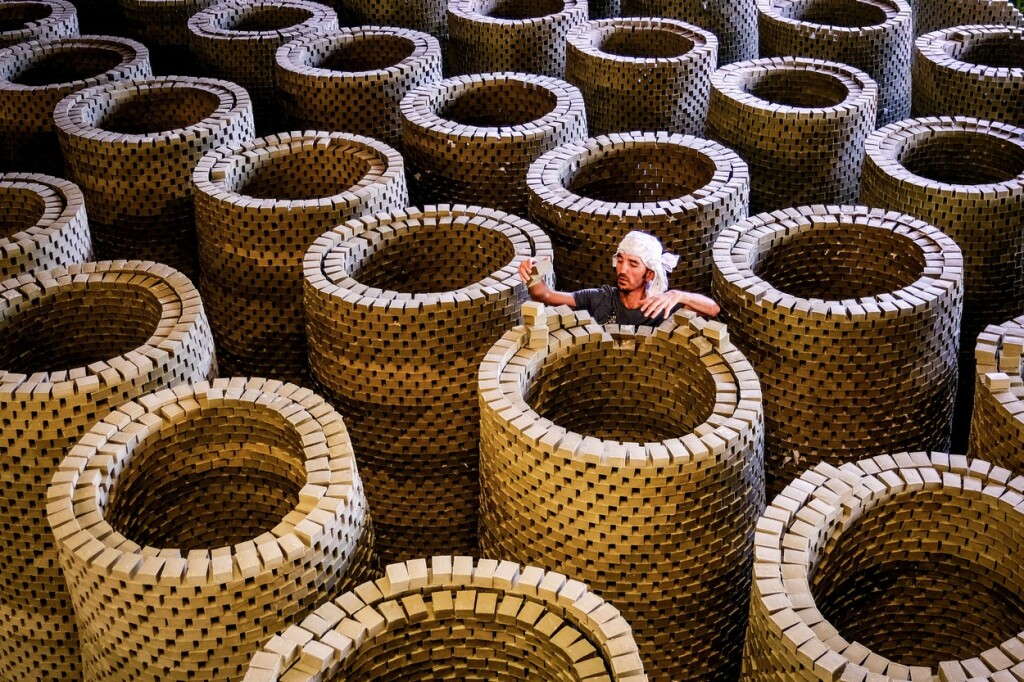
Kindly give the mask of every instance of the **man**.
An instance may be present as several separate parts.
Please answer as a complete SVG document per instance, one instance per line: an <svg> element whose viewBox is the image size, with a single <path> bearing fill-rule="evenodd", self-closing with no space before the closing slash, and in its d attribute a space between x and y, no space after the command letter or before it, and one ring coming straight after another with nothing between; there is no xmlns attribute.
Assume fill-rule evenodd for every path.
<svg viewBox="0 0 1024 682"><path fill-rule="evenodd" d="M661 243L654 235L632 230L621 242L612 260L617 274L616 286L605 285L601 287L568 292L555 291L542 281L529 285L533 259L525 259L518 268L521 279L528 285L531 298L546 305L567 305L573 308L587 310L596 321L602 324L636 325L657 325L680 309L689 309L709 317L715 317L721 309L713 299L694 293L668 289L667 275L678 263L678 256L664 253Z"/></svg>

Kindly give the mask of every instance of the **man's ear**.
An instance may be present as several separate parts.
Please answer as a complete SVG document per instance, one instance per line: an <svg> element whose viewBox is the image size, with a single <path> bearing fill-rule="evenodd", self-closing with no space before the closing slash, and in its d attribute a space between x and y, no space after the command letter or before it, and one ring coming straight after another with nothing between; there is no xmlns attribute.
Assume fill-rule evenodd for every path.
<svg viewBox="0 0 1024 682"><path fill-rule="evenodd" d="M645 273L644 282L648 283L652 282L655 277L655 272L648 268Z"/></svg>

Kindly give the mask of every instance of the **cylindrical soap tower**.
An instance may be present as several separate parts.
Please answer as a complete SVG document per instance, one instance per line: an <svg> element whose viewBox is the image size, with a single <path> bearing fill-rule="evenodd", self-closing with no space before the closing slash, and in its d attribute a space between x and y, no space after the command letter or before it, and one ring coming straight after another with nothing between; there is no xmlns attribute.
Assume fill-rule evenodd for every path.
<svg viewBox="0 0 1024 682"><path fill-rule="evenodd" d="M167 263L198 282L198 261L191 172L205 153L222 145L240 143L254 136L252 106L246 92L234 83L212 79L171 76L128 81L117 81L75 92L58 103L54 117L68 175L84 192L98 258L142 258Z"/></svg>
<svg viewBox="0 0 1024 682"><path fill-rule="evenodd" d="M196 194L196 219L202 275L201 286L218 346L223 374L271 377L303 384L309 383L302 301L302 261L307 248L323 233L351 218L403 208L408 202L403 160L395 150L376 140L348 134L309 131L275 135L212 151L200 161L193 174Z"/></svg>
<svg viewBox="0 0 1024 682"><path fill-rule="evenodd" d="M408 164L413 201L416 205L454 203L487 207L525 216L528 208L527 173L531 164L545 152L562 144L586 139L586 121L584 100L578 89L558 79L535 75L503 73L455 77L422 86L410 92L400 104L403 123L403 155Z"/></svg>
<svg viewBox="0 0 1024 682"><path fill-rule="evenodd" d="M589 132L594 136L627 131L662 131L703 136L710 95L710 78L717 65L718 39L710 32L680 21L652 18L594 20L574 28L567 34L566 80L580 89L585 99Z"/></svg>
<svg viewBox="0 0 1024 682"><path fill-rule="evenodd" d="M956 450L965 446L974 384L974 343L985 326L1008 320L1024 312L1024 128L970 118L911 118L874 131L866 142L860 203L912 215L934 226L953 238L963 251L964 311L960 335L960 381L954 437Z"/></svg>
<svg viewBox="0 0 1024 682"><path fill-rule="evenodd" d="M911 109L911 65L913 42L913 12L907 0L758 0L760 52L762 57L798 56L845 64L867 73L877 86L876 124L880 126L908 117Z"/></svg>
<svg viewBox="0 0 1024 682"><path fill-rule="evenodd" d="M240 378L201 383L190 388L158 391L121 406L96 424L62 462L48 491L48 515L79 621L87 680L242 679L250 658L266 640L292 620L302 621L312 609L339 593L378 574L365 498L343 420L324 400L307 389L275 381Z"/></svg>
<svg viewBox="0 0 1024 682"><path fill-rule="evenodd" d="M566 37L570 30L588 20L586 0L450 0L448 6L449 43L447 47L447 72L453 75L475 74L495 72L516 72L564 78L566 63Z"/></svg>
<svg viewBox="0 0 1024 682"><path fill-rule="evenodd" d="M153 50L153 58L159 73L173 73L179 75L192 74L195 69L194 59L188 49L188 21L195 14L217 3L220 0L117 0L117 4L124 17L129 30Z"/></svg>
<svg viewBox="0 0 1024 682"><path fill-rule="evenodd" d="M758 59L729 65L712 74L712 90L706 130L707 136L736 151L748 165L751 177L750 210L754 213L816 203L833 204L855 202L858 195L865 140L874 128L877 86L864 72L843 64L800 58Z"/></svg>
<svg viewBox="0 0 1024 682"><path fill-rule="evenodd" d="M970 116L986 120L1005 122L1017 126L1024 125L1024 98L1017 96L1024 87L1024 28L971 25L939 30L916 39L913 61L913 113L914 117L937 116Z"/></svg>
<svg viewBox="0 0 1024 682"><path fill-rule="evenodd" d="M976 367L976 381L968 452L975 457L983 456L989 461L1015 471L1024 471L1024 387L1021 358L1024 348L1024 315L997 325L990 325L979 335L975 349Z"/></svg>
<svg viewBox="0 0 1024 682"><path fill-rule="evenodd" d="M152 76L148 49L140 43L122 37L87 36L32 42L13 46L0 51L0 168L21 172L31 171L63 175L63 161L54 124L54 108L59 101L73 92L107 82Z"/></svg>
<svg viewBox="0 0 1024 682"><path fill-rule="evenodd" d="M287 43L303 36L338 31L337 13L325 5L307 0L226 0L195 13L188 21L188 38L189 48L205 71L217 77L236 82L249 92L255 110L257 129L262 135L281 131L284 117L274 84L276 49Z"/></svg>
<svg viewBox="0 0 1024 682"><path fill-rule="evenodd" d="M530 217L550 235L555 249L559 288L568 291L590 287L609 278L612 272L612 259L621 240L630 230L642 230L658 236L667 251L680 255L680 264L670 275L673 288L711 293L711 247L722 228L746 218L750 183L746 165L735 152L717 143L693 137L660 133L628 133L567 144L546 153L532 165L527 181L530 197Z"/></svg>
<svg viewBox="0 0 1024 682"><path fill-rule="evenodd" d="M532 303L524 305L524 325L513 329L491 348L480 367L479 394L481 414L481 552L486 557L531 563L572 576L593 588L622 613L632 626L646 670L651 679L666 681L732 679L738 674L753 551L753 525L764 506L762 394L752 367L731 344L724 326L682 312L656 329L597 325L586 313L564 314Z"/></svg>
<svg viewBox="0 0 1024 682"><path fill-rule="evenodd" d="M488 209L461 206L415 209L350 222L320 237L309 250L304 263L306 327L311 371L328 398L345 414L375 517L381 555L389 560L429 555L446 548L475 554L477 543L479 412L476 395L477 367L492 343L520 320L519 306L527 294L516 269L525 258L551 258L550 241L538 227L519 218Z"/></svg>
<svg viewBox="0 0 1024 682"><path fill-rule="evenodd" d="M765 393L767 489L773 496L808 466L823 460L836 464L907 447L948 448L957 372L958 333L963 295L962 257L955 241L935 228L909 216L855 206L812 206L756 215L724 230L714 247L714 288L733 338L758 373Z"/></svg>
<svg viewBox="0 0 1024 682"><path fill-rule="evenodd" d="M399 679L521 680L607 680L611 682L647 682L629 624L616 609L581 582L561 574L511 562L458 556L436 556L389 565L382 580L361 585L318 609L309 621L290 626L253 657L244 682L310 682L352 680L378 682Z"/></svg>
<svg viewBox="0 0 1024 682"><path fill-rule="evenodd" d="M676 19L697 25L719 37L718 64L723 65L739 61L754 59L758 56L758 29L757 0L621 0L621 17L655 17Z"/></svg>
<svg viewBox="0 0 1024 682"><path fill-rule="evenodd" d="M80 190L72 183L62 179L38 174L8 173L0 175L0 203L5 209L0 218L0 283L23 272L40 269L45 270L93 260L93 252L84 199Z"/></svg>
<svg viewBox="0 0 1024 682"><path fill-rule="evenodd" d="M402 140L400 102L409 91L421 85L442 79L442 56L438 41L428 34L401 28L364 26L344 29L327 35L313 35L290 42L278 49L275 81L289 120L303 129L339 131L368 136L400 149Z"/></svg>
<svg viewBox="0 0 1024 682"><path fill-rule="evenodd" d="M1013 680L1021 659L1024 616L1024 579L1020 538L1024 536L1024 478L987 462L935 451L878 455L836 468L821 462L786 486L758 523L755 543L757 547L742 679L751 682L794 682L844 680Z"/></svg>
<svg viewBox="0 0 1024 682"><path fill-rule="evenodd" d="M133 260L72 265L47 271L37 270L0 284L0 449L5 455L0 481L3 501L0 509L0 597L5 615L0 621L0 675L6 679L50 681L83 679L76 620L47 520L47 486L68 450L97 421L122 404L153 391L209 378L215 373L212 338L197 291L185 276L161 264Z"/></svg>

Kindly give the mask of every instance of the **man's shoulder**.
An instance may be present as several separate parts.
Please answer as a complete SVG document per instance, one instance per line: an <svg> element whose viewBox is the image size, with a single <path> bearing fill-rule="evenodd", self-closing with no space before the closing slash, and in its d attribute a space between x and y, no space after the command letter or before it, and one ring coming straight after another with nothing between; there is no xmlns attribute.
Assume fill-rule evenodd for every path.
<svg viewBox="0 0 1024 682"><path fill-rule="evenodd" d="M586 310L600 320L611 314L617 290L613 287L605 285L600 287L583 289L572 292L576 308Z"/></svg>
<svg viewBox="0 0 1024 682"><path fill-rule="evenodd" d="M609 285L603 285L599 287L589 288L579 290L572 292L574 296L583 295L584 297L595 298L610 298L617 294L617 290L616 287Z"/></svg>

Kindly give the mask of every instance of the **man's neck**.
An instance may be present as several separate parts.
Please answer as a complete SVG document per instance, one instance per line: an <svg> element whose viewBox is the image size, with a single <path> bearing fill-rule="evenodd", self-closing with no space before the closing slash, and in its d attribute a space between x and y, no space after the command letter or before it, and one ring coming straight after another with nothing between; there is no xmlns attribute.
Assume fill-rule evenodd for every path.
<svg viewBox="0 0 1024 682"><path fill-rule="evenodd" d="M639 288L628 292L624 292L620 289L618 289L618 294L624 307L628 309L635 309L640 307L642 303L647 297L646 288Z"/></svg>

